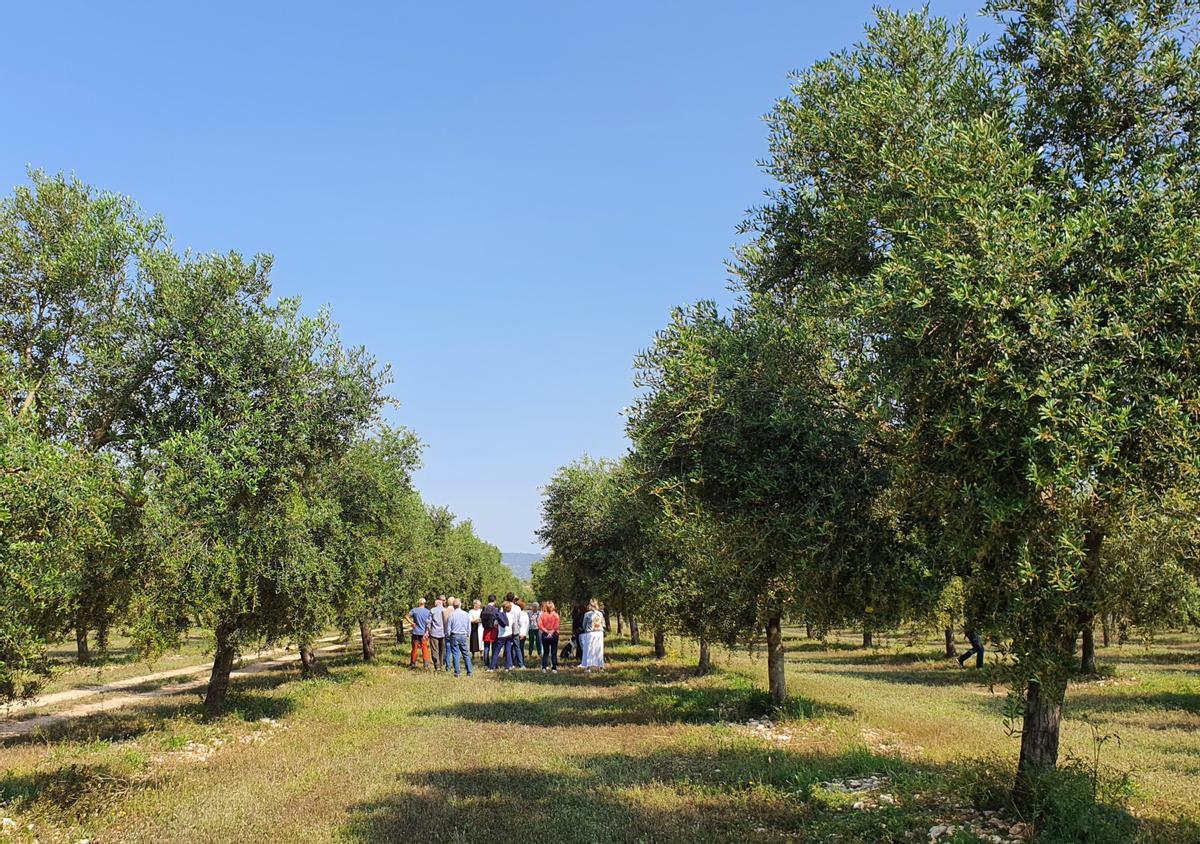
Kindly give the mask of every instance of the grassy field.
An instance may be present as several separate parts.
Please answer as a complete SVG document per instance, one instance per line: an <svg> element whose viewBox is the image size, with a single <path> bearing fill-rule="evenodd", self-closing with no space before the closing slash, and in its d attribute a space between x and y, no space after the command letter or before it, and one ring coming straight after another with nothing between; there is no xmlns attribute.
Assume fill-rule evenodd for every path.
<svg viewBox="0 0 1200 844"><path fill-rule="evenodd" d="M348 655L332 662L329 678L305 682L289 669L243 681L232 700L236 711L218 723L202 723L195 697L154 710L127 711L79 721L53 735L0 748L0 805L10 841L393 841L615 842L928 841L928 829L1001 807L1017 744L1003 729L1003 696L944 658L933 641L905 648L897 641L868 652L836 639L825 647L793 636L788 643L791 702L769 727L747 723L768 711L761 687L766 664L756 653L716 651L716 674L697 680L689 675L695 646L675 641L669 659L656 663L645 648L610 642L610 669L602 674L517 672L460 679L410 672L386 645L377 664L366 667ZM1082 768L1093 763L1096 738L1118 736L1100 743L1100 782L1118 804L1086 814L1108 835L1094 840L1200 842L1200 646L1193 637L1164 636L1153 646L1102 649L1111 676L1072 686L1063 749ZM845 794L838 785L871 775L882 778L869 794ZM1078 839L1069 816L1064 827L1043 830L1042 841ZM1087 777L1064 778L1064 804L1069 811ZM961 830L940 840L979 840Z"/></svg>

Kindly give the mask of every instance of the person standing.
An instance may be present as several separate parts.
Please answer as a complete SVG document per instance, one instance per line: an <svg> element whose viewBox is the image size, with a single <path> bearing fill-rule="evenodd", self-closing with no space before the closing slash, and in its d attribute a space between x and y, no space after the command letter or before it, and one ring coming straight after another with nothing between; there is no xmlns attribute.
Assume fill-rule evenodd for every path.
<svg viewBox="0 0 1200 844"><path fill-rule="evenodd" d="M585 605L581 602L573 602L571 611L573 652L576 659L582 660L583 650L582 640L583 626L583 621L586 610Z"/></svg>
<svg viewBox="0 0 1200 844"><path fill-rule="evenodd" d="M535 661L535 667L540 658L542 649L541 646L541 639L538 624L541 608L539 602L533 601L528 610L529 622L528 649L527 655L531 661Z"/></svg>
<svg viewBox="0 0 1200 844"><path fill-rule="evenodd" d="M599 608L597 600L592 598L583 619L583 628L582 645L584 650L582 665L587 672L604 669L604 614Z"/></svg>
<svg viewBox="0 0 1200 844"><path fill-rule="evenodd" d="M432 615L429 626L429 638L434 672L448 668L445 661L446 654L445 647L445 595L438 597L431 611Z"/></svg>
<svg viewBox="0 0 1200 844"><path fill-rule="evenodd" d="M514 604L514 611L516 615L513 634L514 662L518 668L525 668L525 645L529 632L529 616L525 609L523 599L517 598Z"/></svg>
<svg viewBox="0 0 1200 844"><path fill-rule="evenodd" d="M426 598L420 597L417 603L408 613L411 623L412 645L410 660L410 668L416 668L416 660L420 650L422 653L422 667L428 669L430 661L428 630L431 613L426 607Z"/></svg>
<svg viewBox="0 0 1200 844"><path fill-rule="evenodd" d="M498 619L500 610L496 605L496 595L488 595L488 603L481 611L481 621L485 669L489 671L494 670L499 628Z"/></svg>
<svg viewBox="0 0 1200 844"><path fill-rule="evenodd" d="M493 670L499 667L499 655L503 653L506 671L510 671L512 667L512 629L515 613L512 601L506 600L501 606L497 618L497 641L493 653L491 665Z"/></svg>
<svg viewBox="0 0 1200 844"><path fill-rule="evenodd" d="M543 672L547 671L548 666L552 665L552 671L556 673L558 669L558 649L560 620L555 605L552 601L547 601L542 604L539 614L537 624L541 649L541 666Z"/></svg>
<svg viewBox="0 0 1200 844"><path fill-rule="evenodd" d="M456 597L451 599L451 610L447 620L446 634L449 645L450 658L455 678L460 676L460 659L468 676L472 676L472 660L468 645L471 626L470 614L462 609L460 600Z"/></svg>
<svg viewBox="0 0 1200 844"><path fill-rule="evenodd" d="M469 649L474 659L482 648L482 634L481 619L482 605L480 599L474 599L472 608L469 612L470 622L471 620Z"/></svg>

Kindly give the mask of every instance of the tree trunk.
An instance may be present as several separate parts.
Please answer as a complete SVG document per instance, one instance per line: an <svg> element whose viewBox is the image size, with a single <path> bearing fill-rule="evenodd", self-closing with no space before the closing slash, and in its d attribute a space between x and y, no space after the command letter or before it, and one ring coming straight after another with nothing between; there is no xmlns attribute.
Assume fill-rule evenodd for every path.
<svg viewBox="0 0 1200 844"><path fill-rule="evenodd" d="M1110 613L1105 613L1101 615L1102 621L1102 638L1103 646L1107 648L1110 646L1111 638L1112 619Z"/></svg>
<svg viewBox="0 0 1200 844"><path fill-rule="evenodd" d="M96 629L96 642L98 650L102 653L108 651L109 641L109 620L106 612L102 617Z"/></svg>
<svg viewBox="0 0 1200 844"><path fill-rule="evenodd" d="M654 655L656 659L663 659L666 655L666 644L665 631L660 628L655 630L654 635Z"/></svg>
<svg viewBox="0 0 1200 844"><path fill-rule="evenodd" d="M1056 767L1059 745L1062 704L1066 686L1065 681L1058 681L1050 688L1043 687L1038 681L1030 681L1027 688L1016 782L1014 788L1014 798L1018 806L1026 809L1031 808L1039 777Z"/></svg>
<svg viewBox="0 0 1200 844"><path fill-rule="evenodd" d="M370 662L374 660L376 655L373 633L371 627L371 623L369 619L360 619L360 631L362 650L362 657L365 662Z"/></svg>
<svg viewBox="0 0 1200 844"><path fill-rule="evenodd" d="M622 618L621 614L617 614L616 620L617 634L618 636L622 634Z"/></svg>
<svg viewBox="0 0 1200 844"><path fill-rule="evenodd" d="M640 632L636 616L631 615L629 619L630 641L632 645L640 645Z"/></svg>
<svg viewBox="0 0 1200 844"><path fill-rule="evenodd" d="M404 641L404 636L403 619L396 619L393 623L395 634L395 641L398 647L402 648Z"/></svg>
<svg viewBox="0 0 1200 844"><path fill-rule="evenodd" d="M77 649L77 659L80 664L86 664L90 662L90 654L88 642L88 632L86 627L78 623L75 628L75 634Z"/></svg>
<svg viewBox="0 0 1200 844"><path fill-rule="evenodd" d="M299 651L302 675L306 678L311 678L324 675L326 673L324 667L319 663L315 653L310 644L300 644Z"/></svg>
<svg viewBox="0 0 1200 844"><path fill-rule="evenodd" d="M607 608L602 611L604 622L604 630L607 635L611 630L611 621L610 614Z"/></svg>
<svg viewBox="0 0 1200 844"><path fill-rule="evenodd" d="M235 656L235 648L232 642L232 631L219 625L216 631L216 646L213 665L204 702L204 718L209 719L217 717L225 711L227 694L231 672Z"/></svg>
<svg viewBox="0 0 1200 844"><path fill-rule="evenodd" d="M1081 673L1088 675L1094 675L1098 673L1097 668L1094 632L1094 620L1089 618L1082 629L1082 644Z"/></svg>
<svg viewBox="0 0 1200 844"><path fill-rule="evenodd" d="M786 698L786 686L784 668L784 653L782 641L781 620L778 616L769 619L766 625L769 693L773 702L778 705L783 704Z"/></svg>
<svg viewBox="0 0 1200 844"><path fill-rule="evenodd" d="M954 630L952 626L947 626L944 628L945 648L945 655L948 657L956 657L956 650L954 634Z"/></svg>
<svg viewBox="0 0 1200 844"><path fill-rule="evenodd" d="M863 629L863 641L862 648L873 648L873 632L869 629Z"/></svg>
<svg viewBox="0 0 1200 844"><path fill-rule="evenodd" d="M701 637L699 641L699 657L697 667L695 672L697 676L703 676L709 673L712 667L710 646L707 638Z"/></svg>
<svg viewBox="0 0 1200 844"><path fill-rule="evenodd" d="M814 630L813 626L811 622L806 622L805 626L805 630L806 638L810 639L814 638Z"/></svg>

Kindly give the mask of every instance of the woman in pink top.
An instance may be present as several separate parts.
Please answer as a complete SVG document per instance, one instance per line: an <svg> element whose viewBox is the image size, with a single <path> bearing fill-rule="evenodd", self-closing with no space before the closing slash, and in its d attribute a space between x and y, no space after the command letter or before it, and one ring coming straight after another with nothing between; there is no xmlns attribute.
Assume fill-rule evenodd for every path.
<svg viewBox="0 0 1200 844"><path fill-rule="evenodd" d="M552 665L552 672L558 672L558 647L560 619L553 601L546 601L541 604L541 610L537 622L542 644L542 672L548 671L548 666Z"/></svg>

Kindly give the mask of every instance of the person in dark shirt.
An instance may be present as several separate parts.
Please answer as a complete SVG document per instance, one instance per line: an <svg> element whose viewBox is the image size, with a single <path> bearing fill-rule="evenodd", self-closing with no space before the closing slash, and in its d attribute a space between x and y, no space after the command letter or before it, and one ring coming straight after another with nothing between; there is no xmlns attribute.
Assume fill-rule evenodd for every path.
<svg viewBox="0 0 1200 844"><path fill-rule="evenodd" d="M586 607L583 603L573 602L571 612L573 653L576 658L582 660L582 651L580 635L583 631L583 622L586 611Z"/></svg>

